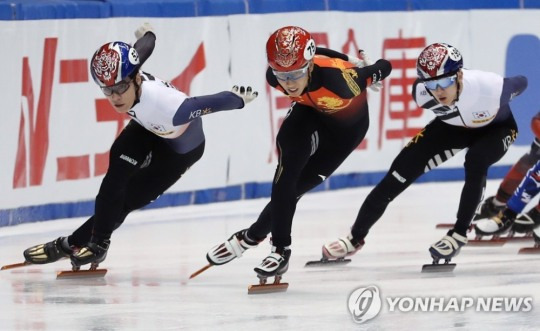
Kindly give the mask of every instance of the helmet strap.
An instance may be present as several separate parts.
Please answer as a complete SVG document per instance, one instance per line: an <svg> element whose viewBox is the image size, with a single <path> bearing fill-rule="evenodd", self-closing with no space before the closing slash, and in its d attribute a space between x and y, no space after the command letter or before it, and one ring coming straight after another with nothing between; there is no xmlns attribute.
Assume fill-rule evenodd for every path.
<svg viewBox="0 0 540 331"><path fill-rule="evenodd" d="M141 86L137 81L137 75L138 71L137 70L135 74L132 78L132 79L134 85L135 93L135 97L133 105L129 108L131 109L132 108L140 102L140 98L139 98Z"/></svg>

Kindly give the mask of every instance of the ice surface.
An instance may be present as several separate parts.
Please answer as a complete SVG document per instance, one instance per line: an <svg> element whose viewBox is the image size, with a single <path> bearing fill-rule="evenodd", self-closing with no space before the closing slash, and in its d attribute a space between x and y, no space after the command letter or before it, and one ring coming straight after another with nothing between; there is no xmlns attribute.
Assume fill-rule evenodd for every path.
<svg viewBox="0 0 540 331"><path fill-rule="evenodd" d="M299 203L293 226L293 245L289 271L283 277L290 284L287 292L252 296L247 294L247 285L258 283L253 269L270 251L268 241L245 253L242 258L224 266L213 267L188 282L189 275L206 264L205 254L211 247L251 224L266 203L265 199L134 212L113 236L108 258L101 266L109 270L103 279L56 280L56 271L70 269L68 260L45 266L35 266L0 272L0 330L7 330L277 330L537 330L540 305L540 256L516 254L520 247L532 246L532 243L510 243L500 247L465 247L453 261L458 264L453 274L422 274L421 265L431 262L427 248L447 231L434 228L437 223L454 222L462 183L414 184L392 203L366 239L366 244L348 265L311 268L303 267L306 261L320 258L321 244L346 235L369 188L352 189L306 195ZM21 262L23 249L71 233L84 219L68 219L0 228L0 265ZM532 298L532 310L488 312L466 309L462 311L389 311L388 299L407 298L458 298ZM356 288L377 285L383 301L382 309L376 317L362 324L355 323L348 309L348 297ZM488 193L495 193L497 182L488 182Z"/></svg>

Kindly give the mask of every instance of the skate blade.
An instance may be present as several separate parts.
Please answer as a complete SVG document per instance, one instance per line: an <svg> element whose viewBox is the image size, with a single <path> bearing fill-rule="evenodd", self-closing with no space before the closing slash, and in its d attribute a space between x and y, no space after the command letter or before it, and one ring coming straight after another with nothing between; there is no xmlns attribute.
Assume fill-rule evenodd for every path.
<svg viewBox="0 0 540 331"><path fill-rule="evenodd" d="M467 245L467 246L484 247L489 247L502 246L508 241L504 238L499 238L495 239L476 239L468 240Z"/></svg>
<svg viewBox="0 0 540 331"><path fill-rule="evenodd" d="M508 242L516 242L531 241L532 239L532 235L525 235L523 236L515 236L503 238Z"/></svg>
<svg viewBox="0 0 540 331"><path fill-rule="evenodd" d="M97 269L95 270L85 270L71 271L73 270L67 271L61 271L57 272L57 279L72 279L91 278L104 277L107 272L107 269Z"/></svg>
<svg viewBox="0 0 540 331"><path fill-rule="evenodd" d="M270 293L285 292L287 289L289 284L287 283L282 283L274 284L270 283L272 284L266 284L260 285L262 284L254 285L249 285L248 290L248 294L263 294Z"/></svg>
<svg viewBox="0 0 540 331"><path fill-rule="evenodd" d="M29 262L24 261L26 262L11 264L2 266L0 270L6 270L23 267L28 266L33 264Z"/></svg>
<svg viewBox="0 0 540 331"><path fill-rule="evenodd" d="M305 267L318 266L326 266L341 265L345 265L351 262L351 259L337 259L333 260L325 259L319 259L321 260L310 261L306 262Z"/></svg>
<svg viewBox="0 0 540 331"><path fill-rule="evenodd" d="M451 272L455 269L456 265L455 263L450 263L444 264L426 264L422 266L422 273L426 273L445 272Z"/></svg>
<svg viewBox="0 0 540 331"><path fill-rule="evenodd" d="M436 224L436 229L450 229L454 227L454 224L450 223L438 223L440 224Z"/></svg>
<svg viewBox="0 0 540 331"><path fill-rule="evenodd" d="M528 247L524 248L521 248L518 252L518 254L540 254L540 247Z"/></svg>
<svg viewBox="0 0 540 331"><path fill-rule="evenodd" d="M207 265L198 270L192 274L190 275L189 279L191 279L195 277L201 273L205 271L211 267L213 266L210 264Z"/></svg>

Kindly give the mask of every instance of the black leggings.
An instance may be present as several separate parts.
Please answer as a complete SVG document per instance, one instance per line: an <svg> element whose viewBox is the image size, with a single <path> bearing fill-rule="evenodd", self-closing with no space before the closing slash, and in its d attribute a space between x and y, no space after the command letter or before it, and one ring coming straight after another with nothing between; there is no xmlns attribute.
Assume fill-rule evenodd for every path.
<svg viewBox="0 0 540 331"><path fill-rule="evenodd" d="M161 194L171 186L197 161L202 157L204 150L204 143L187 153L183 154L178 154L161 138L150 132L132 120L116 139L111 148L108 172L104 178L96 199L95 214L69 236L69 244L77 246L81 246L87 243L93 235L106 239L110 238L112 232L122 224L129 213L146 205L158 198Z"/></svg>
<svg viewBox="0 0 540 331"><path fill-rule="evenodd" d="M296 209L296 204L302 195L320 184L331 175L360 143L366 134L369 124L369 117L367 112L362 118L349 126L345 126L330 122L329 118L317 113L314 109L300 104L295 104L289 116L284 120L277 137L277 145L279 156L279 163L273 180L271 200L262 211L257 220L250 228L247 236L256 240L263 240L271 231L273 244L280 247L289 246L291 242L291 230L293 217Z"/></svg>
<svg viewBox="0 0 540 331"><path fill-rule="evenodd" d="M421 132L416 135L398 155L393 162L390 169L381 181L369 194L361 207L351 231L353 237L359 240L364 239L372 225L381 217L389 203L407 188L420 176L444 162L463 149L468 148L464 163L465 173L465 181L462 191L454 231L465 236L478 205L482 198L485 186L488 168L502 158L517 136L517 126L512 116L504 121L481 128L471 129L449 125L437 119L428 124ZM433 198L440 200L448 200L443 192L435 192ZM426 200L426 209L430 203Z"/></svg>

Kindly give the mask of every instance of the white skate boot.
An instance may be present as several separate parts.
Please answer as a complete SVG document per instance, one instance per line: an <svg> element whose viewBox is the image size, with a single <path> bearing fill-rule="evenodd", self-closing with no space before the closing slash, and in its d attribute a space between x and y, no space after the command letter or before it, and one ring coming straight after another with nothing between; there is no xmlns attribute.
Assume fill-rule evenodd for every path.
<svg viewBox="0 0 540 331"><path fill-rule="evenodd" d="M429 250L431 254L434 259L443 259L449 261L454 257L459 254L461 247L467 244L468 240L467 238L457 233L452 230L450 230L447 235L437 242L432 245Z"/></svg>
<svg viewBox="0 0 540 331"><path fill-rule="evenodd" d="M510 228L514 222L515 218L510 216L506 213L504 211L500 211L497 215L490 218L479 220L475 225L475 231L477 236L477 240L481 239L481 236L490 235L500 235L506 233Z"/></svg>
<svg viewBox="0 0 540 331"><path fill-rule="evenodd" d="M264 259L259 266L254 269L259 279L259 284L255 285L250 285L248 288L248 294L268 293L275 292L281 292L286 291L288 287L288 283L281 283L282 275L288 270L291 251L289 247L278 247L272 246L271 254ZM274 277L273 283L267 284L267 277Z"/></svg>
<svg viewBox="0 0 540 331"><path fill-rule="evenodd" d="M319 266L335 264L336 265L348 264L351 260L345 258L354 254L364 246L364 240L359 241L353 237L351 233L345 237L339 238L335 241L322 245L322 257L320 260L308 261L305 265L306 267L313 266Z"/></svg>
<svg viewBox="0 0 540 331"><path fill-rule="evenodd" d="M206 257L208 261L211 265L222 265L242 256L243 252L250 248L258 247L259 242L252 240L247 237L247 228L234 234L226 241L213 247L207 254Z"/></svg>
<svg viewBox="0 0 540 331"><path fill-rule="evenodd" d="M333 242L323 245L322 250L323 257L329 260L338 259L344 259L344 258L355 254L359 250L361 249L364 244L364 241L359 241L353 238L354 237L350 234L343 238L340 238Z"/></svg>
<svg viewBox="0 0 540 331"><path fill-rule="evenodd" d="M270 254L263 260L259 266L254 269L257 274L263 277L270 277L284 274L288 270L289 262L291 251L288 247L280 248L272 246L272 250Z"/></svg>
<svg viewBox="0 0 540 331"><path fill-rule="evenodd" d="M461 247L467 244L467 238L451 230L442 239L432 245L429 249L429 251L433 259L432 264L423 265L422 272L452 272L456 265L455 263L449 263L453 257L459 254ZM439 264L439 260L444 259L444 264Z"/></svg>

